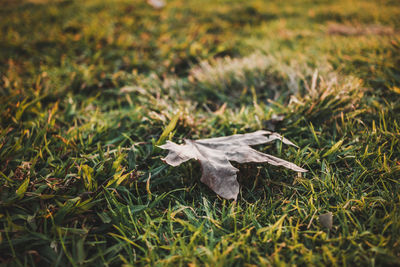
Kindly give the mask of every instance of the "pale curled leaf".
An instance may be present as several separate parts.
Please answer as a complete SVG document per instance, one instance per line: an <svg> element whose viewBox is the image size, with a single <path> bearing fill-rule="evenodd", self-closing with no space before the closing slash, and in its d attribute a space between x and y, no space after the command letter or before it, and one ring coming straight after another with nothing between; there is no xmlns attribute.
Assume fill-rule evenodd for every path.
<svg viewBox="0 0 400 267"><path fill-rule="evenodd" d="M147 0L147 3L152 6L152 7L156 9L160 9L164 7L166 3L165 2L164 0Z"/></svg>
<svg viewBox="0 0 400 267"><path fill-rule="evenodd" d="M333 225L333 216L332 212L330 212L323 214L319 215L319 220L322 226L331 230Z"/></svg>
<svg viewBox="0 0 400 267"><path fill-rule="evenodd" d="M163 160L170 165L177 166L191 159L199 160L202 168L202 174L201 181L209 186L215 192L222 197L228 199L236 199L239 192L239 186L236 173L238 169L232 166L229 161L235 161L239 163L252 162L265 162L277 166L282 166L300 172L308 171L292 163L270 155L262 153L250 147L250 145L258 145L276 140L280 140L286 144L295 146L292 142L275 133L263 130L246 134L240 134L224 137L196 140L185 140L185 144L179 145L169 141L159 148L170 150L168 154Z"/></svg>

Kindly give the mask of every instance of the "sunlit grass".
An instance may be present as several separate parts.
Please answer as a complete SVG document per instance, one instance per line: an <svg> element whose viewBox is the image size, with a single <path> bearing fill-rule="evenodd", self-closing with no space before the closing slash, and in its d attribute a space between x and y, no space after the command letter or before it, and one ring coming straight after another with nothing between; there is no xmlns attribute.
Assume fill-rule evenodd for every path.
<svg viewBox="0 0 400 267"><path fill-rule="evenodd" d="M400 260L400 185L400 68L400 6L397 1L202 1L168 1L165 8L157 11L144 1L106 0L74 1L21 1L2 3L0 26L0 262L13 266L146 265L159 266L330 265L396 265ZM241 189L237 202L223 200L199 181L201 169L197 162L191 161L173 169L161 161L164 152L155 146L165 128L175 116L179 116L176 127L165 137L179 143L183 138L204 138L269 129L275 130L296 143L300 148L286 148L278 142L258 149L292 162L310 171L302 175L265 164L236 164ZM329 231L320 224L318 216L328 212L333 212L333 228Z"/></svg>

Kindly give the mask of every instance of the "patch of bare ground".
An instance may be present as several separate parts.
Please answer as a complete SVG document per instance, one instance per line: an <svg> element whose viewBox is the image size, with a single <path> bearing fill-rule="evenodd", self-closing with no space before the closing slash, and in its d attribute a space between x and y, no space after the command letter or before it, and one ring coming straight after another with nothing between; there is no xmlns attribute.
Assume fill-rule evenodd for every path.
<svg viewBox="0 0 400 267"><path fill-rule="evenodd" d="M394 35L400 33L397 31L389 26L379 25L373 24L375 25L355 25L345 24L333 23L329 23L327 29L327 33L331 35L355 36L368 35Z"/></svg>

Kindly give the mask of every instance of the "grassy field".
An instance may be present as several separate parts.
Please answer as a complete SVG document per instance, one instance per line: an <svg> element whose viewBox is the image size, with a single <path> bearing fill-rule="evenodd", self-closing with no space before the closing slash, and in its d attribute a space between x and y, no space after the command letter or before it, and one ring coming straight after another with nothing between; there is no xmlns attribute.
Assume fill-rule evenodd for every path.
<svg viewBox="0 0 400 267"><path fill-rule="evenodd" d="M400 260L400 2L395 0L318 0L262 1L168 0L166 6L158 10L141 0L90 0L86 1L7 0L0 3L0 263L11 266L236 266L399 266ZM155 145L167 139L180 143L185 138L198 139L250 132L261 129L274 130L297 144L300 149L284 146L279 141L257 149L295 163L310 171L303 174L265 164L236 164L241 189L237 202L222 199L199 181L201 170L198 162L192 161L173 168L159 160L167 154ZM333 227L330 231L321 225L319 214L333 213ZM179 120L172 131L162 133L175 117Z"/></svg>

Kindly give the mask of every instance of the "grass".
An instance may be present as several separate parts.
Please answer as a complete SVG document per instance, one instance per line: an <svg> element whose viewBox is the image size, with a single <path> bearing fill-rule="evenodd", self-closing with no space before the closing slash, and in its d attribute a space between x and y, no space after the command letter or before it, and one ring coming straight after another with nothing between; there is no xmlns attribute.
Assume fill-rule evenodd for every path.
<svg viewBox="0 0 400 267"><path fill-rule="evenodd" d="M4 2L0 10L0 126L0 263L11 266L147 265L152 266L283 266L287 265L332 266L397 266L400 261L400 41L400 4L391 0L333 1L294 0L288 1L192 1L170 0L162 10L155 10L144 1L106 0L75 1L20 0ZM175 168L166 165L160 159L166 153L155 146L173 118L178 118L176 126L162 137L178 142L184 138L205 138L266 129L275 130L296 143L301 149L283 147L279 142L257 148L307 168L309 172L300 176L291 171L262 164L238 164L241 191L237 202L223 200L199 181L200 165L192 161ZM333 228L329 231L320 224L318 215L333 212Z"/></svg>

